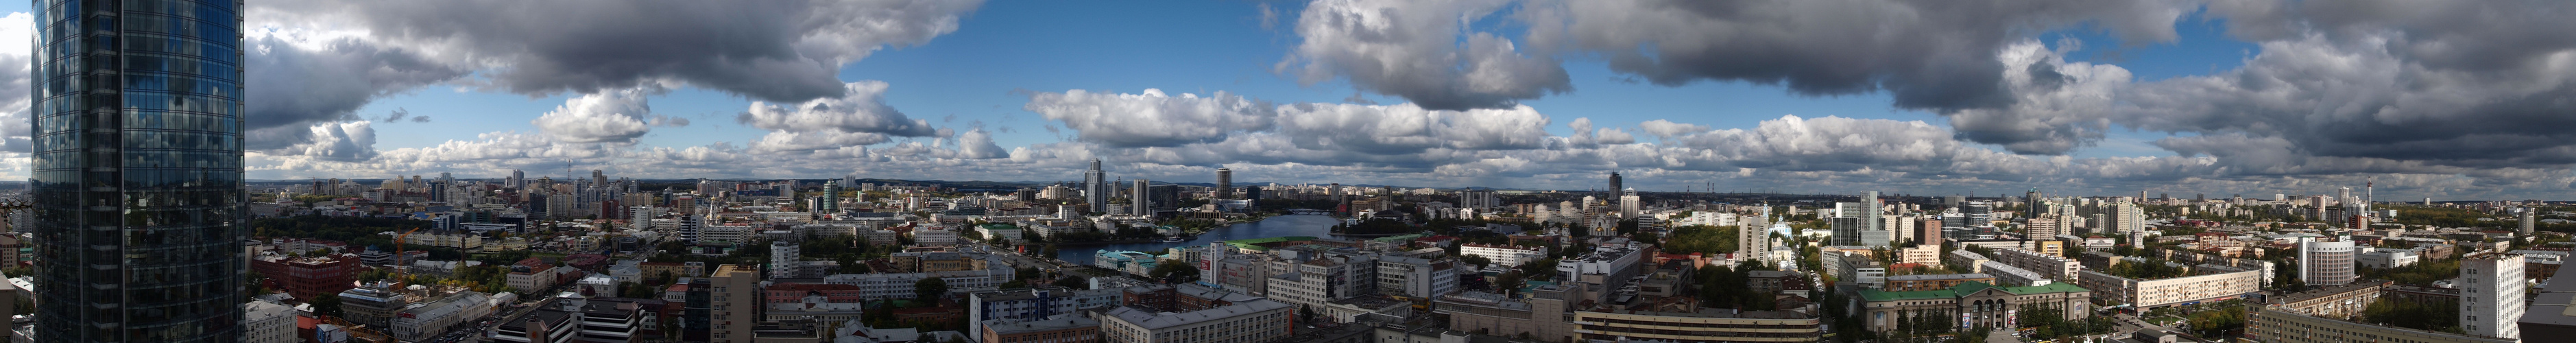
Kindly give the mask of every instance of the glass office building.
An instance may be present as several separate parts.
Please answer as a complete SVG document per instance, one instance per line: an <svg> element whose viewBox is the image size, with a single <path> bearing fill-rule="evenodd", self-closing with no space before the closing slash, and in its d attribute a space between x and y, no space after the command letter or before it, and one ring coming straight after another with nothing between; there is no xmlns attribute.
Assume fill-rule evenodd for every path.
<svg viewBox="0 0 2576 343"><path fill-rule="evenodd" d="M36 34L31 75L33 162L30 229L36 238L36 342L240 342L245 262L241 243L246 233L243 170L242 4L235 0L38 0L34 4Z"/></svg>

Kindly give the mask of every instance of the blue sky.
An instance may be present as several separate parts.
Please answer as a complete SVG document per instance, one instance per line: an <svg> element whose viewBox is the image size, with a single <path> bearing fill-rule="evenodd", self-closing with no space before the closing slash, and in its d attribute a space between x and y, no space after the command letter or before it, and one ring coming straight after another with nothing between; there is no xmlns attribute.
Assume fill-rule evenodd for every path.
<svg viewBox="0 0 2576 343"><path fill-rule="evenodd" d="M2440 196L2528 196L2572 189L2563 135L2508 124L2537 121L2510 99L2563 96L2566 70L2473 74L2459 71L2546 67L2547 63L2492 66L2416 53L2435 46L2532 61L2549 60L2566 45L2494 46L2446 42L2556 23L2525 4L2495 4L2418 16L2309 17L2320 4L2107 2L2039 9L1998 2L1979 12L1897 3L1693 2L1425 1L1189 1L1087 2L930 0L859 3L655 4L613 1L409 3L250 1L253 61L284 61L314 78L264 85L257 76L283 67L252 67L252 94L350 100L351 107L261 109L282 125L253 127L252 178L382 177L444 171L498 175L509 169L599 169L635 177L872 177L926 179L1066 180L1091 157L1106 160L1122 175L1194 183L1222 164L1253 180L1582 189L1612 170L1663 189L1712 182L1754 187L1941 193L2055 187L2078 193L2297 193L2377 180L2386 192ZM753 61L778 57L823 68L802 71ZM2479 147L2476 154L2425 154L2442 146ZM428 120L383 120L398 110ZM2350 6L2402 8L2411 4L2367 2ZM2420 141L2370 140L2401 132ZM702 32L739 33L720 39L688 36ZM0 11L23 12L25 3L4 3Z"/></svg>

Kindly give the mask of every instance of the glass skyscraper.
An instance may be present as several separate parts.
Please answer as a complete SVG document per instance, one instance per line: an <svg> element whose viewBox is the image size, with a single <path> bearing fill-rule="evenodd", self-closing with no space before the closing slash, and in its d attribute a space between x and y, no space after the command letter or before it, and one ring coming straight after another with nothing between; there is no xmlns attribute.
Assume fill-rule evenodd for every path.
<svg viewBox="0 0 2576 343"><path fill-rule="evenodd" d="M36 340L44 342L240 342L245 264L241 242L245 236L246 195L243 182L242 4L235 0L38 0L34 4L36 34L31 76L33 154L31 229L36 238Z"/></svg>

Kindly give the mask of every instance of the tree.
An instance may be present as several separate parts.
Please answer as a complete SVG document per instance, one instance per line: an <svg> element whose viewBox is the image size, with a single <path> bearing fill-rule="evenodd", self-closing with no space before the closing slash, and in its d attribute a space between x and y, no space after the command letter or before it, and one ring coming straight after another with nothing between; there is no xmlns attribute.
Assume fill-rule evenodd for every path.
<svg viewBox="0 0 2576 343"><path fill-rule="evenodd" d="M316 315L337 317L342 315L341 300L336 294L325 293L318 295L308 302L312 307Z"/></svg>
<svg viewBox="0 0 2576 343"><path fill-rule="evenodd" d="M1156 267L1150 271L1148 276L1169 284L1177 284L1197 281L1201 278L1200 271L1189 263L1179 260L1161 260Z"/></svg>
<svg viewBox="0 0 2576 343"><path fill-rule="evenodd" d="M870 268L858 261L857 257L853 254L841 254L836 260L837 269L836 272L842 274L859 274L868 273Z"/></svg>
<svg viewBox="0 0 2576 343"><path fill-rule="evenodd" d="M1516 270L1511 270L1498 275L1492 286L1499 292L1504 292L1517 289L1521 284L1524 277L1520 271Z"/></svg>
<svg viewBox="0 0 2576 343"><path fill-rule="evenodd" d="M947 293L950 289L949 285L941 278L932 277L934 278L926 278L916 282L914 286L917 297L923 302L929 304L935 304L939 299L939 297Z"/></svg>
<svg viewBox="0 0 2576 343"><path fill-rule="evenodd" d="M1050 284L1054 286L1076 289L1088 289L1087 280L1081 277L1073 276L1063 276Z"/></svg>

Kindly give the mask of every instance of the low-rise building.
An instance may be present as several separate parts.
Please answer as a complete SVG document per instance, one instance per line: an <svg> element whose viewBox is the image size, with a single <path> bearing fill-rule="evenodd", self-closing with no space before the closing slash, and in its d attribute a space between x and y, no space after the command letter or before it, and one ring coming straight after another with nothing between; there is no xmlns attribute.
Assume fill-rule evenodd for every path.
<svg viewBox="0 0 2576 343"><path fill-rule="evenodd" d="M2393 281L2365 279L2342 285L2316 288L2303 292L2271 297L2269 304L2277 309L2311 316L2342 319L2360 315L2365 308L2379 299L2382 290L2387 286L2392 285Z"/></svg>
<svg viewBox="0 0 2576 343"><path fill-rule="evenodd" d="M1664 312L1602 309L1573 312L1572 332L1584 341L1595 342L1635 341L1640 342L1692 342L1721 340L1728 342L1810 342L1819 340L1823 332L1820 318L1794 312L1780 311L1739 311L1732 309L1703 309L1693 312Z"/></svg>
<svg viewBox="0 0 2576 343"><path fill-rule="evenodd" d="M2019 268L2036 272L2048 278L2061 280L2075 278L2078 272L2083 270L2081 263L2075 260L2066 258L2061 255L2044 253L2018 249L1996 249L1992 251L1996 261Z"/></svg>
<svg viewBox="0 0 2576 343"><path fill-rule="evenodd" d="M1985 270L1985 274L1994 276L1997 285L2010 286L2044 286L2055 283L2056 281L2034 272L1996 262L1988 261L1981 264L1979 269Z"/></svg>
<svg viewBox="0 0 2576 343"><path fill-rule="evenodd" d="M454 293L398 311L388 333L398 340L416 342L427 341L449 332L461 324L490 315L493 310L491 299L482 293L467 291Z"/></svg>
<svg viewBox="0 0 2576 343"><path fill-rule="evenodd" d="M1461 245L1460 254L1467 256L1477 256L1489 260L1493 265L1509 267L1518 266L1534 261L1545 259L1547 255L1546 247L1502 245L1493 245L1469 243Z"/></svg>
<svg viewBox="0 0 2576 343"><path fill-rule="evenodd" d="M1571 341L1575 336L1573 328L1566 324L1572 322L1567 310L1569 300L1575 291L1566 285L1547 285L1534 288L1527 299L1511 299L1499 294L1476 292L1464 292L1438 297L1432 307L1435 313L1446 314L1449 319L1448 327L1459 332L1511 337L1524 335L1540 341L1554 342Z"/></svg>
<svg viewBox="0 0 2576 343"><path fill-rule="evenodd" d="M1967 320L1960 326L2001 327L2014 320L2012 315L2028 306L2056 309L2068 320L2081 319L2092 314L2089 299L2094 291L2062 283L2043 286L2013 287L1999 287L1979 282L1971 282L1940 290L1895 292L1864 289L1858 294L1865 327L1873 331L1894 331L1905 318L1938 318Z"/></svg>
<svg viewBox="0 0 2576 343"><path fill-rule="evenodd" d="M976 292L967 296L969 331L980 335L988 331L981 327L987 323L1033 321L1078 317L1077 312L1081 310L1119 306L1122 296L1122 290L1111 289L1093 290L1077 290L1061 287L1040 287ZM977 340L989 340L991 337L982 337Z"/></svg>
<svg viewBox="0 0 2576 343"><path fill-rule="evenodd" d="M979 326L985 330L980 333L983 338L978 342L989 343L1094 343L1101 342L1100 321L1074 316L1060 319L1028 321L1003 321L989 322Z"/></svg>
<svg viewBox="0 0 2576 343"><path fill-rule="evenodd" d="M2244 330L2246 338L2251 341L2273 343L2328 343L2361 342L2417 343L2514 343L2520 340L2491 338L2417 330L2391 326L2367 324L2305 315L2276 306L2258 305L2255 309L2248 311Z"/></svg>
<svg viewBox="0 0 2576 343"><path fill-rule="evenodd" d="M1120 343L1205 342L1259 342L1288 335L1297 310L1296 306L1273 300L1264 299L1237 303L1205 310L1182 312L1162 312L1132 307L1116 307L1099 315L1101 332L1105 342Z"/></svg>
<svg viewBox="0 0 2576 343"><path fill-rule="evenodd" d="M1967 282L1979 282L1991 284L1995 283L1996 277L1991 275L1978 273L1968 274L1946 274L1904 275L1887 277L1885 286L1881 290L1890 291L1920 291L1946 289Z"/></svg>
<svg viewBox="0 0 2576 343"><path fill-rule="evenodd" d="M252 301L244 305L244 332L241 340L250 343L289 343L298 342L297 316L294 309L285 305L264 301Z"/></svg>
<svg viewBox="0 0 2576 343"><path fill-rule="evenodd" d="M2094 290L2093 296L2107 303L2129 305L2142 309L2231 299L2260 290L2260 271L2246 270L2162 279L2148 280L2129 279L2095 271L2081 271L2079 284L2085 288Z"/></svg>

